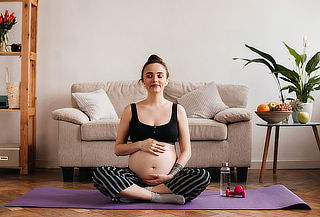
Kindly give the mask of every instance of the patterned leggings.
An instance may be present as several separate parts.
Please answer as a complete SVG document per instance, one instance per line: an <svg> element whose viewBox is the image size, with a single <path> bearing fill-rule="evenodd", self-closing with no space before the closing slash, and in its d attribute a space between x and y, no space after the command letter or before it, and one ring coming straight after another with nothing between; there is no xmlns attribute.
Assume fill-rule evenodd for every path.
<svg viewBox="0 0 320 217"><path fill-rule="evenodd" d="M93 177L94 186L103 194L112 199L112 201L118 201L118 194L122 191L134 184L143 187L149 186L145 183L128 168L121 168L110 166L103 166L95 169L93 173ZM198 168L183 168L175 177L168 181L164 183L174 194L183 195L186 201L189 201L197 197L200 193L204 191L210 182L210 174L206 170Z"/></svg>

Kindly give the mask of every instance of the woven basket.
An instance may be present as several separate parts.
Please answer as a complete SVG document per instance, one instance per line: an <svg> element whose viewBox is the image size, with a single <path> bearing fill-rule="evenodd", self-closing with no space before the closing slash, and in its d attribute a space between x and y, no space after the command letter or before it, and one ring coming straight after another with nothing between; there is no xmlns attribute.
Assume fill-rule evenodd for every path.
<svg viewBox="0 0 320 217"><path fill-rule="evenodd" d="M20 96L19 98L20 92L20 82L10 82L6 83L7 88L8 100L9 108L20 108Z"/></svg>

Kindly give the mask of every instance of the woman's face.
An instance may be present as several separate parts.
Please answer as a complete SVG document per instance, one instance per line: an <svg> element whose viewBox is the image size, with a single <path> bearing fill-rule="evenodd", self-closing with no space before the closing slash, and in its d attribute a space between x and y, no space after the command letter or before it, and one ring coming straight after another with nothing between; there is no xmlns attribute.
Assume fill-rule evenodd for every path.
<svg viewBox="0 0 320 217"><path fill-rule="evenodd" d="M163 91L164 88L167 84L167 72L164 66L158 63L154 63L146 66L143 73L143 82L147 90L153 92L158 92Z"/></svg>

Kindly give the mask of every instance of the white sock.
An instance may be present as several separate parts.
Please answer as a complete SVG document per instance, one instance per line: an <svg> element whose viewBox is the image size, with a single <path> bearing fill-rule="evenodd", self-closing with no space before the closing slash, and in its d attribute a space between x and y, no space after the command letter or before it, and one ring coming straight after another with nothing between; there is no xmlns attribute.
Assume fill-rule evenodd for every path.
<svg viewBox="0 0 320 217"><path fill-rule="evenodd" d="M122 197L118 199L120 200L118 201L125 203L132 203L141 201L141 200L133 198ZM147 187L142 187L145 189L149 191L153 190L152 189L152 186L145 186Z"/></svg>
<svg viewBox="0 0 320 217"><path fill-rule="evenodd" d="M183 204L185 203L185 199L182 195L170 194L160 194L152 192L151 202L160 203L170 203L179 204Z"/></svg>

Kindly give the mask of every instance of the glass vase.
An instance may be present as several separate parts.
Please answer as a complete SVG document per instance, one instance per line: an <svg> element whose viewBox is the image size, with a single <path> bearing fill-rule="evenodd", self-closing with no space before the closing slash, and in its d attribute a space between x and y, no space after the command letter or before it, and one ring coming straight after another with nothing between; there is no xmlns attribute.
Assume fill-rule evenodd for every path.
<svg viewBox="0 0 320 217"><path fill-rule="evenodd" d="M7 48L6 50L8 43L8 37L7 32L8 34L7 30L1 30L0 28L0 52L7 52Z"/></svg>

